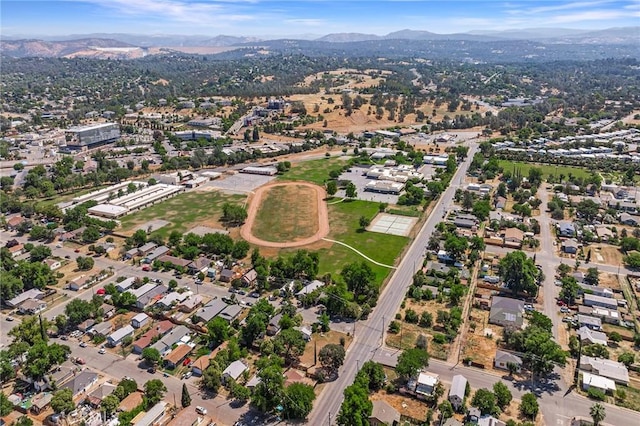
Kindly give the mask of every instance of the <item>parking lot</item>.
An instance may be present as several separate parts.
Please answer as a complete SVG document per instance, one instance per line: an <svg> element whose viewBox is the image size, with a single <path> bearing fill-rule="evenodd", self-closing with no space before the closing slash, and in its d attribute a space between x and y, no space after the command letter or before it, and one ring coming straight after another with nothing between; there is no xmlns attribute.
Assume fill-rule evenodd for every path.
<svg viewBox="0 0 640 426"><path fill-rule="evenodd" d="M236 173L238 174L229 175L223 174L219 179L209 182L201 187L199 188L213 188L222 190L231 193L241 193L243 194L248 193L265 184L275 179L275 176L256 175L245 173Z"/></svg>
<svg viewBox="0 0 640 426"><path fill-rule="evenodd" d="M353 182L357 189L357 194L356 199L367 201L379 202L391 204L397 204L399 195L378 193L366 191L364 190L367 183L372 180L363 175L369 169L366 167L352 167L350 170L340 175L339 180L347 180ZM336 195L338 197L345 197L346 195L344 190L339 190Z"/></svg>

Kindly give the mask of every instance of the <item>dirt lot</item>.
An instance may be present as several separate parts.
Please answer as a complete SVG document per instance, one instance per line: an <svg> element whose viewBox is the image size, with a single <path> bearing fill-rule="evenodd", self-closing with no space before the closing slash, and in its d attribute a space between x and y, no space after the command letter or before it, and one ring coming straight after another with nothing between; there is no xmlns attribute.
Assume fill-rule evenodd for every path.
<svg viewBox="0 0 640 426"><path fill-rule="evenodd" d="M471 320L468 333L463 340L463 346L462 359L469 358L474 362L482 364L488 369L493 369L493 363L497 346L496 341L502 338L503 327L488 323L489 311L477 309L472 309L470 313ZM500 369L495 371L503 372ZM475 323L475 329L472 327ZM493 337L486 337L489 335Z"/></svg>
<svg viewBox="0 0 640 426"><path fill-rule="evenodd" d="M426 418L428 407L426 402L396 393L394 394L388 394L386 391L382 390L370 395L370 400L374 401L379 400L383 400L393 407L402 415L410 417L414 419L424 421Z"/></svg>
<svg viewBox="0 0 640 426"><path fill-rule="evenodd" d="M623 256L619 249L614 246L606 244L592 244L586 251L591 250L591 260L594 262L611 265L617 265L622 264L622 260Z"/></svg>
<svg viewBox="0 0 640 426"><path fill-rule="evenodd" d="M326 344L340 344L340 339L344 337L345 344L344 346L347 350L352 340L352 337L336 331L330 331L326 333L314 333L311 340L306 346L304 354L300 358L300 365L312 366L314 362L314 347L319 352Z"/></svg>

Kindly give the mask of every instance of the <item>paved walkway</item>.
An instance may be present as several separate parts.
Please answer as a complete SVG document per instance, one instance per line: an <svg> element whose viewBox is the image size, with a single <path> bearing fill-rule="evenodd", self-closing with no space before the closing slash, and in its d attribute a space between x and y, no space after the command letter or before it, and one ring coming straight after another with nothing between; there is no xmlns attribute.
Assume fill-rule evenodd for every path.
<svg viewBox="0 0 640 426"><path fill-rule="evenodd" d="M379 266L385 267L391 269L397 269L395 268L397 267L388 265L375 261L353 247L345 243L339 241L326 238L322 238L322 240L338 244L346 247L352 250L367 260Z"/></svg>

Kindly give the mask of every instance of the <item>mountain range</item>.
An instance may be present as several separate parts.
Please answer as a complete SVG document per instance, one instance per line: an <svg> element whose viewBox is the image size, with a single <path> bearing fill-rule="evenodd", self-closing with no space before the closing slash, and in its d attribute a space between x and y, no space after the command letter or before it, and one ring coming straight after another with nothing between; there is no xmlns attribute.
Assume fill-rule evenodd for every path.
<svg viewBox="0 0 640 426"><path fill-rule="evenodd" d="M84 57L107 58L134 58L151 54L182 50L191 53L199 53L197 48L203 48L203 54L205 48L253 47L268 41L285 40L296 40L331 45L365 42L398 40L419 41L458 41L481 42L532 41L546 44L603 45L637 45L640 38L640 26L597 30L584 30L549 28L539 28L499 31L473 31L465 33L445 34L406 29L383 35L356 33L333 33L322 36L308 35L297 37L252 37L219 35L214 37L197 35L150 35L106 33L49 37L44 36L25 38L3 36L0 42L0 49L3 54L13 57Z"/></svg>

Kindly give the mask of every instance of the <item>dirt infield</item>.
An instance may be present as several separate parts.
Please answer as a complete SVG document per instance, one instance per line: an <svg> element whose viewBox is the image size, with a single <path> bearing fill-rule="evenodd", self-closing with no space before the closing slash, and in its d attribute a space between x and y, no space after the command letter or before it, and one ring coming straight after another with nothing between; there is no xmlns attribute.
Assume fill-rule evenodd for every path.
<svg viewBox="0 0 640 426"><path fill-rule="evenodd" d="M250 197L249 202L248 217L241 229L241 236L248 242L259 246L281 248L300 247L311 244L327 236L329 232L328 210L324 200L326 196L324 188L310 183L297 181L299 182L276 182L265 185L255 190L254 194ZM316 192L317 201L318 229L316 233L309 237L295 241L287 242L275 242L263 240L253 235L252 230L255 221L265 193L274 186L299 186L301 185L312 188Z"/></svg>

